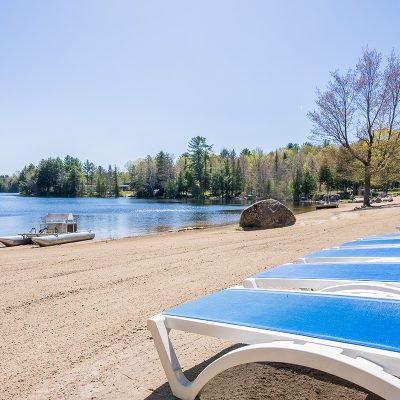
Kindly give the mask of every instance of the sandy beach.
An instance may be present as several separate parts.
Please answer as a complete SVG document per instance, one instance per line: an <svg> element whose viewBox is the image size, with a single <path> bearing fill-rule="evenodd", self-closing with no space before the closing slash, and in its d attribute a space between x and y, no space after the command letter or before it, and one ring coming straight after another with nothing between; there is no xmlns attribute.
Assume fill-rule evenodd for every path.
<svg viewBox="0 0 400 400"><path fill-rule="evenodd" d="M146 325L147 318L167 308L189 300L239 283L247 276L282 263L292 261L306 253L370 234L391 233L400 222L400 208L395 203L387 207L353 211L354 205L346 204L337 209L316 211L298 215L296 225L287 228L261 231L239 231L236 226L229 226L108 241L85 242L50 248L21 247L17 248L0 248L1 277L0 282L0 399L173 399ZM233 369L218 377L208 384L201 395L201 399L373 399L377 397L338 379L322 373L292 366L255 364ZM218 353L232 345L215 339L173 332L172 338L183 366L192 377Z"/></svg>

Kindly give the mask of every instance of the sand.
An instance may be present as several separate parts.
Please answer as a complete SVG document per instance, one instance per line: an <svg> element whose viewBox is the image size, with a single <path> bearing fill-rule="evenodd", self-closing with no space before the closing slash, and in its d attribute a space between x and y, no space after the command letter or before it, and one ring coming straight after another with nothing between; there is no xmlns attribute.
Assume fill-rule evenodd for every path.
<svg viewBox="0 0 400 400"><path fill-rule="evenodd" d="M394 232L396 223L400 221L400 208L393 203L390 207L352 212L354 205L343 205L337 210L323 210L299 215L295 226L275 230L255 231L241 231L231 226L108 241L85 242L49 248L22 247L16 248L0 248L0 311L1 315L0 338L0 399L173 399L146 326L147 318L167 308L197 297L240 283L243 278L267 268L293 260L309 252L367 235ZM292 366L255 364L229 370L208 384L201 395L201 399L375 399L373 395L328 375ZM174 332L172 337L183 367L191 377L216 354L232 345L215 339Z"/></svg>

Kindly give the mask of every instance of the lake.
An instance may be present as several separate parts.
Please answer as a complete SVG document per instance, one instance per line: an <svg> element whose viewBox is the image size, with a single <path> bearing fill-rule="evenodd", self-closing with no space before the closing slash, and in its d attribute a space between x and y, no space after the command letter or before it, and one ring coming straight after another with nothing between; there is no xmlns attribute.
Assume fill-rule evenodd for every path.
<svg viewBox="0 0 400 400"><path fill-rule="evenodd" d="M71 212L78 217L78 226L80 230L89 229L94 230L97 239L116 238L149 234L191 226L206 226L238 223L241 211L251 203L249 201L235 200L228 202L211 201L203 202L194 201L162 200L127 198L59 198L25 197L14 194L0 194L0 235L12 235L28 231L33 227L39 228L40 219L48 213L60 213ZM310 211L316 208L309 206L291 207L295 213Z"/></svg>

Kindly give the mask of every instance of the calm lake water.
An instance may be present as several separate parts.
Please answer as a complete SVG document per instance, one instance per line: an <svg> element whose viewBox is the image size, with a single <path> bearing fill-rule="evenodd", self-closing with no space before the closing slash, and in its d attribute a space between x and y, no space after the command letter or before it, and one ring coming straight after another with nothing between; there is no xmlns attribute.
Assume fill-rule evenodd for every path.
<svg viewBox="0 0 400 400"><path fill-rule="evenodd" d="M78 217L78 229L90 229L94 231L97 239L116 238L149 234L190 226L205 226L238 223L241 211L250 204L244 201L233 201L228 203L214 202L185 202L174 200L155 200L128 198L53 198L23 197L16 194L0 194L0 235L10 235L28 231L33 227L38 228L41 217L49 213L60 213L71 212ZM294 207L294 213L304 212L312 210L313 206Z"/></svg>

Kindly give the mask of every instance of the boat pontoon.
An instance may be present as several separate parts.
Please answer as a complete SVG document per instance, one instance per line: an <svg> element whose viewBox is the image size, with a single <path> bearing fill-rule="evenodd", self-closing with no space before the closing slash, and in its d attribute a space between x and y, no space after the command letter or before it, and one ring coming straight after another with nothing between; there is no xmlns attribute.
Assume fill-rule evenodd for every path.
<svg viewBox="0 0 400 400"><path fill-rule="evenodd" d="M77 231L79 232L60 234L51 234L43 236L35 237L31 238L33 242L41 247L45 247L50 246L63 244L76 242L80 241L91 240L95 237L95 233L88 231Z"/></svg>
<svg viewBox="0 0 400 400"><path fill-rule="evenodd" d="M22 245L29 244L33 243L32 242L31 238L21 234L21 235L8 236L0 237L0 243L1 243L8 247L12 247Z"/></svg>

